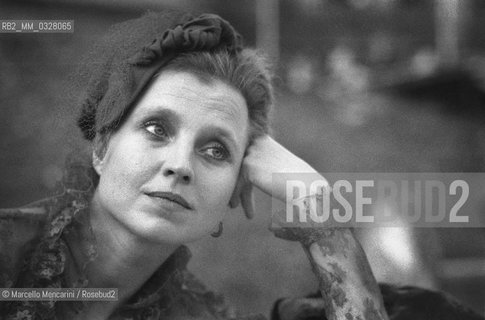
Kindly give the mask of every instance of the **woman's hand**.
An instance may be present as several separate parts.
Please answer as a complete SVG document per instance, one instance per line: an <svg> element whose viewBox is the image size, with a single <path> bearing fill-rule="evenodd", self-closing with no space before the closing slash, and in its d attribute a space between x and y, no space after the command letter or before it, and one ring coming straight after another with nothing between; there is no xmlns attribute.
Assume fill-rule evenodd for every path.
<svg viewBox="0 0 485 320"><path fill-rule="evenodd" d="M266 193L282 201L286 201L286 187L283 183L279 184L273 183L273 173L318 173L307 163L288 150L268 135L264 135L256 139L248 149L242 164L239 180L230 202L230 206L234 208L241 204L245 213L248 218L252 218L254 214L254 207L252 193L252 187L254 186ZM325 178L321 177L322 181Z"/></svg>
<svg viewBox="0 0 485 320"><path fill-rule="evenodd" d="M319 281L319 286L326 315L329 320L346 319L384 320L388 319L377 284L371 270L364 252L349 229L321 228L303 228L295 225L291 228L284 228L273 230L278 237L289 240L300 241L312 265L312 269ZM273 183L273 173L318 173L311 166L282 146L269 136L263 136L255 140L248 149L242 165L239 181L230 203L231 207L236 207L240 201L248 218L253 216L254 208L252 200L252 186L256 186L264 192L282 201L286 201L286 186L283 179L279 182ZM320 176L315 176L319 179L326 180Z"/></svg>

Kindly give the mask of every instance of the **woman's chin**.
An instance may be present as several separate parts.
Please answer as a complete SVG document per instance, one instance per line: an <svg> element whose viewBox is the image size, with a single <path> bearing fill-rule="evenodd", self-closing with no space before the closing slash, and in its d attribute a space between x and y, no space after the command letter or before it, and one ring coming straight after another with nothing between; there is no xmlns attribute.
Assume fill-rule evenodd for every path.
<svg viewBox="0 0 485 320"><path fill-rule="evenodd" d="M192 242L203 237L205 233L195 231L193 227L190 227L188 221L184 221L184 223L179 223L175 222L170 219L166 219L162 216L152 216L134 221L127 226L131 233L143 239L153 243L164 244L180 245Z"/></svg>

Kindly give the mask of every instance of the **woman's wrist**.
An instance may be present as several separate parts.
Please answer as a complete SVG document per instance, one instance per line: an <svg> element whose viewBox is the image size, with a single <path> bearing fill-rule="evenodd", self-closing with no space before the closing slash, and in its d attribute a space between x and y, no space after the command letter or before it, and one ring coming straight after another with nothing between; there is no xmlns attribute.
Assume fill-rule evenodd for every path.
<svg viewBox="0 0 485 320"><path fill-rule="evenodd" d="M303 244L313 270L319 281L319 287L323 297L328 320L339 319L345 319L351 315L355 319L364 319L383 320L388 319L383 303L382 297L375 279L370 268L366 255L350 229L339 228L341 229L327 229L325 235L308 245Z"/></svg>
<svg viewBox="0 0 485 320"><path fill-rule="evenodd" d="M304 248L309 249L312 245L317 243L323 239L327 239L333 236L335 229L319 228L303 228L296 232L298 240Z"/></svg>
<svg viewBox="0 0 485 320"><path fill-rule="evenodd" d="M327 225L313 223L309 222L293 228L286 228L289 232L293 233L293 240L297 240L307 249L314 243L322 239L327 239L335 233L335 229ZM312 201L316 202L317 206L330 206L330 195L333 189L328 185L317 189L315 193L296 199L292 203L297 204L303 202L303 206L308 221L312 221L309 216L312 209Z"/></svg>

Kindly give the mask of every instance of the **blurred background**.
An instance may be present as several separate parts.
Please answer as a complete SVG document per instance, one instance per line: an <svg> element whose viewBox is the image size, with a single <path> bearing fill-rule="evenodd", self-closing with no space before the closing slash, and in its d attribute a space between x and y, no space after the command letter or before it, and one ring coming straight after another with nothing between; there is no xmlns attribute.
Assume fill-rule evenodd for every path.
<svg viewBox="0 0 485 320"><path fill-rule="evenodd" d="M82 57L113 23L137 17L148 10L179 8L197 12L216 12L231 22L244 37L247 44L264 50L274 66L277 100L273 114L274 137L321 172L485 172L485 32L485 2L481 0L201 0L197 1L181 0L56 0L16 1L0 0L0 19L56 19L75 20L74 33L42 34L0 34L0 207L14 207L48 196L62 174L64 157L80 143L78 129L72 126L72 109L69 82ZM267 229L270 223L271 199L257 192L257 218L247 222L238 208L225 217L223 236L217 239L211 237L190 245L195 256L188 267L211 288L224 294L229 303L242 313L269 313L272 303L279 297L309 294L317 288L307 260L299 245L276 239ZM476 228L454 229L373 228L357 231L367 253L378 280L399 284L410 284L449 292L463 303L485 315L485 230Z"/></svg>

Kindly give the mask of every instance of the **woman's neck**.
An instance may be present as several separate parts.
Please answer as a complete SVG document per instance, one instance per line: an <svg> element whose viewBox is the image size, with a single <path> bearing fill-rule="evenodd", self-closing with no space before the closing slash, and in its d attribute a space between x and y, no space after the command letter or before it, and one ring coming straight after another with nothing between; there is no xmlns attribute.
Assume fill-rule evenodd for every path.
<svg viewBox="0 0 485 320"><path fill-rule="evenodd" d="M161 244L150 241L134 234L109 213L99 206L95 195L91 203L89 219L89 223L84 224L79 236L70 245L79 270L85 264L85 255L82 248L86 248L94 235L96 246L96 258L86 266L85 275L88 281L88 288L118 288L118 303L103 304L105 308L104 312L99 309L100 305L94 306L98 314L105 312L106 316L98 319L107 318L114 310L125 302L139 290L142 286L173 252L180 245L174 244Z"/></svg>

